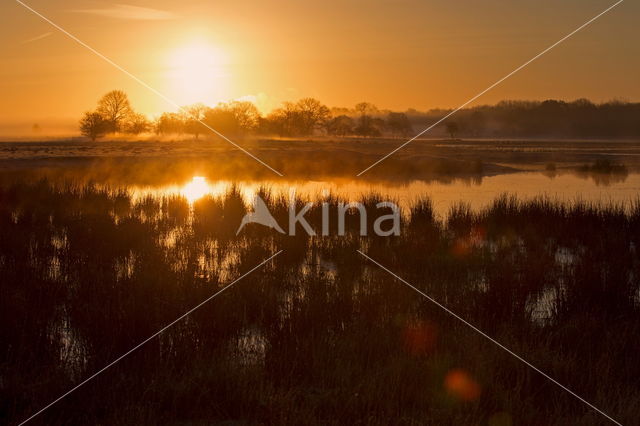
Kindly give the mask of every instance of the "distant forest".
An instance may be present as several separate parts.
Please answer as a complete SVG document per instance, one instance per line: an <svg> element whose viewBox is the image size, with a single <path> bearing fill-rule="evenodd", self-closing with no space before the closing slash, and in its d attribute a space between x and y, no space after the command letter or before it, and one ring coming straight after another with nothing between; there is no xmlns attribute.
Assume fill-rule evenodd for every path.
<svg viewBox="0 0 640 426"><path fill-rule="evenodd" d="M99 100L96 110L85 113L80 122L81 134L94 140L112 134L127 134L136 135L153 133L163 136L177 135L197 137L208 132L206 125L227 136L244 136L249 135L291 137L330 136L349 137L410 137L439 121L453 110L435 109L423 112L412 109L402 112L383 110L368 102L360 102L352 108L330 108L314 98L305 98L295 102L288 102L266 115L261 114L254 104L244 101L221 103L213 107L200 104L186 106L178 113L165 113L152 120L132 108L126 93L114 89ZM569 138L590 139L613 138L640 138L640 103L617 101L595 104L585 98L570 102L556 100L536 101L503 101L493 106L485 105L461 110L434 128L428 136L456 138Z"/></svg>

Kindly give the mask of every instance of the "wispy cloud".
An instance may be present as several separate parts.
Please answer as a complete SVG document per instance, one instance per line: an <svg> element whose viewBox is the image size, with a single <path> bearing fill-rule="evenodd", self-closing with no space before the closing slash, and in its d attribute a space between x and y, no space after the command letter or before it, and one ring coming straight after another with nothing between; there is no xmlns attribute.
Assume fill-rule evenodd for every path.
<svg viewBox="0 0 640 426"><path fill-rule="evenodd" d="M85 9L73 10L73 12L95 15L116 19L131 20L168 20L176 18L176 15L168 11L123 4L114 4L113 6L106 8Z"/></svg>
<svg viewBox="0 0 640 426"><path fill-rule="evenodd" d="M19 43L22 44L26 44L38 41L46 38L54 34L51 32L47 32L25 40Z"/></svg>

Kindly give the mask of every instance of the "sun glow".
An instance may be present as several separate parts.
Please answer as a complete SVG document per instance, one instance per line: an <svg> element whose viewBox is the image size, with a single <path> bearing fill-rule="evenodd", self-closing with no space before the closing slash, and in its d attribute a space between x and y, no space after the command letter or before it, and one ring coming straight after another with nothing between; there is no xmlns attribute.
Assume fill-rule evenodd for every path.
<svg viewBox="0 0 640 426"><path fill-rule="evenodd" d="M207 194L212 192L212 188L208 183L205 177L195 176L192 181L188 183L181 188L181 193L189 202L193 203Z"/></svg>
<svg viewBox="0 0 640 426"><path fill-rule="evenodd" d="M199 102L213 105L227 98L228 82L228 75L225 71L225 55L222 50L205 42L195 42L177 48L169 55L168 62L169 70L167 76L173 99L182 105L187 105Z"/></svg>

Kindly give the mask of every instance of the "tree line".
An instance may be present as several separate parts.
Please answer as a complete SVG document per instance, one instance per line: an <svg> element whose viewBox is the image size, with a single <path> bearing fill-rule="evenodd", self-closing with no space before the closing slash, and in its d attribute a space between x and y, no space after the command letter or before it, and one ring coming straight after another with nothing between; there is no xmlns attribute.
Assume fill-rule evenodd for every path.
<svg viewBox="0 0 640 426"><path fill-rule="evenodd" d="M448 133L452 125L455 136L465 137L538 138L592 139L605 138L622 138L635 139L640 137L640 104L617 100L596 104L584 98L570 102L559 100L531 101L502 101L494 105L483 105L459 111L451 121L447 120L442 129ZM427 113L407 112L412 121L434 122L450 111L447 110L432 110Z"/></svg>
<svg viewBox="0 0 640 426"><path fill-rule="evenodd" d="M253 103L246 101L232 101L211 107L200 103L184 107L178 112L167 112L152 120L134 111L125 92L115 89L99 99L96 110L85 113L80 122L81 134L93 140L115 133L135 135L153 133L163 136L172 135L188 135L197 138L208 131L207 126L223 134L231 136L258 135L288 137L323 135L345 137L408 137L440 120L452 110L436 109L425 112L410 109L405 112L381 110L371 103L361 102L351 108L330 108L314 98L304 98L294 102L284 102L281 107L263 116ZM640 138L640 104L617 101L595 104L584 98L571 102L549 100L541 102L531 101L503 101L493 106L485 105L461 110L453 117L439 124L429 135L437 137L549 137L573 138Z"/></svg>
<svg viewBox="0 0 640 426"><path fill-rule="evenodd" d="M319 101L312 98L304 98L294 102L284 102L281 107L266 115L262 115L253 103L246 101L233 101L210 107L200 103L183 107L179 112L165 112L154 120L134 111L126 94L118 89L104 95L98 102L96 110L86 112L80 121L81 134L93 140L115 133L136 135L152 132L159 135L190 135L196 138L207 131L208 126L223 134L235 136L250 134L273 135L284 137L309 136L319 134L338 136L353 136L374 137L388 134L407 137L412 131L412 126L406 113L390 112L381 112L376 106L366 102L359 103L353 109L339 108L330 109Z"/></svg>

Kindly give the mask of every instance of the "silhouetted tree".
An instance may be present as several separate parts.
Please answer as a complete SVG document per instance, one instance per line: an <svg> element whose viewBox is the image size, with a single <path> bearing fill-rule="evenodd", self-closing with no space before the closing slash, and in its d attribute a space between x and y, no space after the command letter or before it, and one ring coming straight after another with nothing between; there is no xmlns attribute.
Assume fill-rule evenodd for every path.
<svg viewBox="0 0 640 426"><path fill-rule="evenodd" d="M255 131L257 128L261 117L259 112L253 103L246 101L233 101L228 103L220 103L214 108L205 108L201 110L202 113L201 120L208 126L223 134L227 134L240 135Z"/></svg>
<svg viewBox="0 0 640 426"><path fill-rule="evenodd" d="M340 115L333 118L327 122L326 126L326 130L328 134L338 136L345 136L353 134L354 128L354 120L350 117L346 115Z"/></svg>
<svg viewBox="0 0 640 426"><path fill-rule="evenodd" d="M384 120L380 118L364 115L359 118L357 127L354 129L354 133L359 136L366 137L376 137L381 136L384 131L386 126Z"/></svg>
<svg viewBox="0 0 640 426"><path fill-rule="evenodd" d="M402 113L394 112L390 112L387 116L387 127L394 135L406 137L412 130L412 126L406 114Z"/></svg>
<svg viewBox="0 0 640 426"><path fill-rule="evenodd" d="M370 125L372 129L372 133L371 136L379 136L383 134L387 128L387 126L385 120L379 117L375 117L371 120Z"/></svg>
<svg viewBox="0 0 640 426"><path fill-rule="evenodd" d="M317 100L312 98L304 98L295 103L289 102L285 102L281 108L275 110L267 117L268 125L273 131L281 136L304 136L313 134L315 130L322 128L326 123L330 116L330 112L328 108Z"/></svg>
<svg viewBox="0 0 640 426"><path fill-rule="evenodd" d="M357 104L356 104L354 108L354 109L360 116L371 115L377 114L379 112L378 108L374 105L368 102L361 102Z"/></svg>
<svg viewBox="0 0 640 426"><path fill-rule="evenodd" d="M124 124L123 129L125 133L136 135L148 132L151 128L151 124L145 115L138 113L131 113Z"/></svg>
<svg viewBox="0 0 640 426"><path fill-rule="evenodd" d="M300 134L305 135L310 135L317 129L323 126L330 117L330 109L324 105L319 101L313 98L304 98L295 103L295 108L300 117L299 130Z"/></svg>
<svg viewBox="0 0 640 426"><path fill-rule="evenodd" d="M298 112L296 111L295 104L291 102L284 102L282 107L272 111L267 118L271 123L272 128L279 136L293 136L298 134L298 131L300 119Z"/></svg>
<svg viewBox="0 0 640 426"><path fill-rule="evenodd" d="M241 133L241 127L233 110L229 109L226 104L221 104L214 108L207 109L203 121L209 126L219 132L226 135L237 135Z"/></svg>
<svg viewBox="0 0 640 426"><path fill-rule="evenodd" d="M124 91L118 90L114 90L104 95L99 101L97 110L109 124L109 131L116 132L121 130L121 126L132 113L133 112L128 97Z"/></svg>
<svg viewBox="0 0 640 426"><path fill-rule="evenodd" d="M348 108L344 107L331 107L330 109L330 113L333 117L337 117L342 115L349 116L352 112L353 111Z"/></svg>
<svg viewBox="0 0 640 426"><path fill-rule="evenodd" d="M94 141L98 138L105 136L109 131L110 127L110 123L106 121L101 113L95 112L87 112L83 117L80 122L80 130L82 135L89 138Z"/></svg>
<svg viewBox="0 0 640 426"><path fill-rule="evenodd" d="M303 98L296 102L284 102L281 107L263 118L253 103L236 101L219 104L214 108L199 104L187 107L179 114L164 114L154 122L155 131L160 134L189 133L197 138L205 131L198 119L205 121L208 125L224 134L229 133L236 135L254 132L284 136L309 136L321 130L331 135L344 136L351 134L367 137L377 137L387 132L396 136L407 136L413 129L413 125L435 123L452 110L438 109L422 112L411 109L404 113L384 111L386 120L382 120L382 114L375 105L363 101L351 109L343 108L328 108L319 101L312 98ZM445 123L441 127L453 140L459 135L477 137L487 134L503 137L568 137L579 138L640 137L640 103L630 103L626 101L612 101L596 105L585 98L571 102L548 100L542 102L526 101L502 101L493 106L485 105L459 111L455 122ZM136 134L146 131L149 125L140 115L133 112L126 94L117 90L108 93L100 99L97 111L108 124L107 132L123 131Z"/></svg>
<svg viewBox="0 0 640 426"><path fill-rule="evenodd" d="M455 122L449 122L447 123L446 124L446 130L448 134L449 134L451 139L455 139L455 137L459 130L459 125Z"/></svg>
<svg viewBox="0 0 640 426"><path fill-rule="evenodd" d="M182 134L185 130L185 126L184 119L182 114L174 113L163 113L155 122L155 132L161 135L178 134Z"/></svg>
<svg viewBox="0 0 640 426"><path fill-rule="evenodd" d="M197 103L186 107L183 107L181 113L185 133L193 135L196 140L202 132L206 130L206 128L202 123L209 108L205 105L201 103Z"/></svg>
<svg viewBox="0 0 640 426"><path fill-rule="evenodd" d="M239 128L246 133L254 131L257 127L260 116L260 113L257 108L252 102L246 101L232 101L226 105L226 109L230 110L233 114L237 122Z"/></svg>
<svg viewBox="0 0 640 426"><path fill-rule="evenodd" d="M371 116L378 113L379 111L375 105L367 102L361 102L356 105L354 109L359 114L358 125L354 130L354 134L365 137L371 137L380 136L384 127L384 121L379 119L375 119Z"/></svg>

